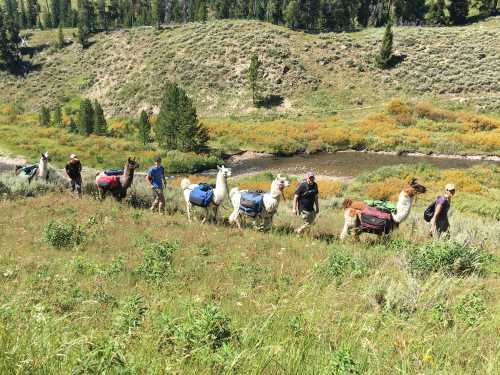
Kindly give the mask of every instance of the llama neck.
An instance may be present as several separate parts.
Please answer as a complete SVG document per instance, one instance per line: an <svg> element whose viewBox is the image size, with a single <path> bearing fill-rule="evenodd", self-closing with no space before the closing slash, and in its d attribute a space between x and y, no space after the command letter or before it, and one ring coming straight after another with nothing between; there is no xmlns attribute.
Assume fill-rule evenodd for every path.
<svg viewBox="0 0 500 375"><path fill-rule="evenodd" d="M397 204L397 210L396 214L392 215L395 222L400 223L407 219L410 213L412 207L413 201L413 197L410 197L406 192L402 191L399 196L399 198Z"/></svg>
<svg viewBox="0 0 500 375"><path fill-rule="evenodd" d="M131 185L133 181L134 173L134 169L132 169L127 166L124 169L124 173L120 181L123 188L128 189Z"/></svg>
<svg viewBox="0 0 500 375"><path fill-rule="evenodd" d="M48 162L42 158L41 158L39 162L38 174L38 176L43 177L44 177L47 169L47 164Z"/></svg>
<svg viewBox="0 0 500 375"><path fill-rule="evenodd" d="M282 192L277 185L273 183L271 187L271 197L279 201L282 195Z"/></svg>
<svg viewBox="0 0 500 375"><path fill-rule="evenodd" d="M222 174L224 173L218 173L217 177L216 184L214 191L214 201L217 205L218 204L223 200L228 193L227 182L227 178Z"/></svg>

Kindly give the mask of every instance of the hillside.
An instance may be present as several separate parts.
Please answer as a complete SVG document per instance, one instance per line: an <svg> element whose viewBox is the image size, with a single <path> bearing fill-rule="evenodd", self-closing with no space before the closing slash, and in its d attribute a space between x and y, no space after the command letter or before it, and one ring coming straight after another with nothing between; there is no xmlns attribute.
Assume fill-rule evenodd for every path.
<svg viewBox="0 0 500 375"><path fill-rule="evenodd" d="M10 197L0 201L0 321L0 373L44 374L166 374L376 374L413 373L466 374L497 374L500 367L497 335L500 312L498 286L500 229L491 202L498 202L500 182L497 167L442 171L419 166L384 168L358 178L346 191L352 197L363 195L367 187L374 193L393 189L409 175L418 177L430 190L390 241L378 241L366 234L359 243L337 241L343 218L335 197L321 200L322 211L312 233L300 239L290 230L300 222L290 214L290 201L281 204L272 232L261 233L248 228L242 233L224 224L188 225L178 187L167 189L168 215L161 216L109 200L98 204L89 194L77 201L53 187L33 198ZM428 241L425 223L420 218L426 202L441 189L442 181L451 177L459 188L451 217L452 241L439 243ZM19 181L2 176L0 190L19 187ZM143 179L134 183L133 194L146 193ZM320 189L326 194L328 184L320 180ZM230 211L222 206L223 219ZM231 179L231 184L242 184L241 180ZM39 183L33 189L47 190ZM141 207L140 200L130 202Z"/></svg>
<svg viewBox="0 0 500 375"><path fill-rule="evenodd" d="M135 114L142 108L157 108L163 82L173 80L184 86L195 99L201 115L205 117L218 117L255 115L247 85L246 72L251 55L256 52L263 60L265 72L261 90L278 111L287 115L329 115L338 110L378 106L392 96L459 98L462 104L473 104L477 109L496 112L500 107L500 17L480 23L464 27L431 28L415 27L395 28L395 50L402 61L393 69L385 71L374 68L373 59L379 48L383 29L372 29L351 33L309 34L254 21L220 21L182 25L157 31L152 28L136 28L95 35L91 46L83 51L77 43L71 43L60 52L49 46L56 38L56 31L36 31L26 35L32 55L30 72L24 77L15 77L0 73L1 102L18 102L29 111L58 100L67 102L79 97L97 98L103 104L108 116ZM65 30L67 42L76 39L70 35L74 30Z"/></svg>

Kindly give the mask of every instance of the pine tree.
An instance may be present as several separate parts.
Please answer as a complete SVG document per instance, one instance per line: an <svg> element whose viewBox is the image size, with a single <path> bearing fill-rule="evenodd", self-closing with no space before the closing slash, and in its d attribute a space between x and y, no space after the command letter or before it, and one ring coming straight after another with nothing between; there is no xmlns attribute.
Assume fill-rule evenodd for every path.
<svg viewBox="0 0 500 375"><path fill-rule="evenodd" d="M107 124L102 107L101 106L97 100L95 100L94 105L94 130L95 134L100 135L106 135L107 133Z"/></svg>
<svg viewBox="0 0 500 375"><path fill-rule="evenodd" d="M49 127L51 123L51 118L49 109L45 106L42 106L40 110L39 117L39 125L43 127Z"/></svg>
<svg viewBox="0 0 500 375"><path fill-rule="evenodd" d="M60 104L56 104L54 108L52 119L52 122L53 126L58 127L63 127L63 122L61 106Z"/></svg>
<svg viewBox="0 0 500 375"><path fill-rule="evenodd" d="M427 13L426 18L430 23L437 25L444 25L446 22L446 18L445 13L446 5L445 0L434 0L430 5Z"/></svg>
<svg viewBox="0 0 500 375"><path fill-rule="evenodd" d="M253 104L255 105L258 94L258 82L260 75L260 71L261 63L257 55L253 55L251 58L251 61L248 72L248 79L251 87L252 93Z"/></svg>
<svg viewBox="0 0 500 375"><path fill-rule="evenodd" d="M7 38L11 48L17 52L18 47L21 40L19 32L20 32L18 17L19 18L18 12L17 1L15 0L5 0L4 26L7 34Z"/></svg>
<svg viewBox="0 0 500 375"><path fill-rule="evenodd" d="M70 117L69 123L68 126L68 131L71 133L78 133L78 127L76 123L73 118L74 117Z"/></svg>
<svg viewBox="0 0 500 375"><path fill-rule="evenodd" d="M21 6L19 17L19 25L20 29L24 29L28 28L28 22L26 9L25 2L24 0L20 0L20 8Z"/></svg>
<svg viewBox="0 0 500 375"><path fill-rule="evenodd" d="M62 25L62 20L60 24L59 23L58 35L57 44L57 48L60 49L64 48L65 44L65 42L63 30Z"/></svg>
<svg viewBox="0 0 500 375"><path fill-rule="evenodd" d="M390 20L387 24L382 44L379 54L376 58L376 64L381 68L389 68L391 63L392 57L393 42L392 21Z"/></svg>
<svg viewBox="0 0 500 375"><path fill-rule="evenodd" d="M140 117L138 125L138 132L139 140L145 145L149 143L150 141L151 125L150 123L148 114L143 110L140 115Z"/></svg>
<svg viewBox="0 0 500 375"><path fill-rule="evenodd" d="M89 99L85 99L81 101L80 106L78 117L78 123L79 133L83 135L88 135L94 132L94 112L92 106L92 104Z"/></svg>
<svg viewBox="0 0 500 375"><path fill-rule="evenodd" d="M152 18L158 30L160 26L164 19L165 15L165 7L164 0L153 0L152 3Z"/></svg>
<svg viewBox="0 0 500 375"><path fill-rule="evenodd" d="M98 22L99 26L102 30L107 31L108 29L108 24L106 8L106 4L105 0L99 0L98 3L97 7L98 11Z"/></svg>
<svg viewBox="0 0 500 375"><path fill-rule="evenodd" d="M61 6L60 0L51 0L50 12L51 20L51 26L55 28L58 24L59 26L61 19L60 20L61 13L60 5Z"/></svg>
<svg viewBox="0 0 500 375"><path fill-rule="evenodd" d="M7 66L11 63L13 56L13 52L7 37L7 33L4 22L4 13L2 8L0 6L0 66Z"/></svg>
<svg viewBox="0 0 500 375"><path fill-rule="evenodd" d="M450 20L453 24L458 25L463 24L466 22L469 12L469 0L450 0L448 7L449 14Z"/></svg>
<svg viewBox="0 0 500 375"><path fill-rule="evenodd" d="M27 27L30 28L34 28L37 26L38 16L38 5L37 0L26 0L27 2Z"/></svg>
<svg viewBox="0 0 500 375"><path fill-rule="evenodd" d="M191 100L183 89L172 83L167 83L160 107L160 111L157 123L154 129L156 138L159 144L169 150L176 149L182 151L197 151L204 147L208 139L206 130L198 121L196 111Z"/></svg>
<svg viewBox="0 0 500 375"><path fill-rule="evenodd" d="M286 23L289 28L294 29L303 27L303 23L301 17L301 12L299 2L298 0L291 0L286 7L285 12L285 19Z"/></svg>

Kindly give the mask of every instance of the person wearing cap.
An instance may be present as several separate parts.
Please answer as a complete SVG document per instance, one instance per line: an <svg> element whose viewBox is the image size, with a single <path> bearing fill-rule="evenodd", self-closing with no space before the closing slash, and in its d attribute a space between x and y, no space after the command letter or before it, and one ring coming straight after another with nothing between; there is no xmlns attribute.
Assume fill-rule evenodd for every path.
<svg viewBox="0 0 500 375"><path fill-rule="evenodd" d="M451 206L451 200L455 193L455 188L454 184L447 184L445 187L444 195L437 198L436 201L434 214L430 222L431 224L430 234L436 238L439 238L442 234L446 234L449 232L449 228L448 213Z"/></svg>
<svg viewBox="0 0 500 375"><path fill-rule="evenodd" d="M71 186L71 191L74 195L75 191L76 191L78 197L81 197L82 190L81 185L82 187L82 179L81 175L82 167L81 163L76 154L71 154L69 162L66 164L65 169L67 175L70 180Z"/></svg>
<svg viewBox="0 0 500 375"><path fill-rule="evenodd" d="M293 210L294 214L300 216L303 221L303 225L296 230L297 234L301 234L314 223L316 216L319 212L319 194L318 187L315 181L315 174L311 171L306 174L305 180L300 183L295 192L293 203Z"/></svg>
<svg viewBox="0 0 500 375"><path fill-rule="evenodd" d="M147 179L151 186L153 194L153 203L151 207L151 210L153 213L158 206L158 212L160 213L164 210L165 202L164 193L163 191L166 184L166 180L165 176L164 167L162 166L162 162L161 157L157 156L155 159L155 166L151 167L148 171L147 175Z"/></svg>

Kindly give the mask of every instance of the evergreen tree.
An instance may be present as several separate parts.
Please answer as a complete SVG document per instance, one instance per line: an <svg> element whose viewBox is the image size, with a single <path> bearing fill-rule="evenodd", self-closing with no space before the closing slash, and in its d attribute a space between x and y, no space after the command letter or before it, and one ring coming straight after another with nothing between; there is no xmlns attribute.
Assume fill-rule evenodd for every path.
<svg viewBox="0 0 500 375"><path fill-rule="evenodd" d="M78 133L78 127L76 123L73 118L74 117L70 117L69 123L68 126L68 131L71 133Z"/></svg>
<svg viewBox="0 0 500 375"><path fill-rule="evenodd" d="M196 111L191 100L183 89L172 83L167 83L160 107L160 111L157 123L154 129L156 138L159 144L169 150L176 149L182 151L198 151L205 145L208 139L206 130L198 121Z"/></svg>
<svg viewBox="0 0 500 375"><path fill-rule="evenodd" d="M208 17L208 8L207 1L205 0L195 0L195 11L194 20L197 21L202 22L206 22Z"/></svg>
<svg viewBox="0 0 500 375"><path fill-rule="evenodd" d="M6 30L7 35L7 39L10 44L10 46L13 50L17 51L19 44L21 40L20 36L19 19L18 21L19 16L18 11L17 0L5 0L4 26Z"/></svg>
<svg viewBox="0 0 500 375"><path fill-rule="evenodd" d="M95 134L100 135L106 135L107 133L107 124L102 107L101 106L97 100L95 100L94 105L94 130Z"/></svg>
<svg viewBox="0 0 500 375"><path fill-rule="evenodd" d="M469 12L469 0L450 0L448 7L449 14L450 20L453 24L458 25L463 24L466 22Z"/></svg>
<svg viewBox="0 0 500 375"><path fill-rule="evenodd" d="M394 16L396 19L398 24L417 24L424 19L426 11L426 0L391 0L394 7Z"/></svg>
<svg viewBox="0 0 500 375"><path fill-rule="evenodd" d="M42 18L41 22L43 25L43 29L47 29L52 28L52 17L51 17L49 9L45 9L42 13L41 19Z"/></svg>
<svg viewBox="0 0 500 375"><path fill-rule="evenodd" d="M158 30L160 26L164 19L165 15L165 9L164 0L152 0L152 19Z"/></svg>
<svg viewBox="0 0 500 375"><path fill-rule="evenodd" d="M39 125L43 127L49 127L51 123L51 118L49 109L45 106L42 106L39 113Z"/></svg>
<svg viewBox="0 0 500 375"><path fill-rule="evenodd" d="M64 48L65 44L65 42L63 30L62 25L62 20L60 24L59 23L58 35L57 44L57 48L60 49Z"/></svg>
<svg viewBox="0 0 500 375"><path fill-rule="evenodd" d="M4 10L0 6L0 67L11 69L17 63L19 59L18 54L18 44L16 36L16 32L18 32L15 26L12 25L12 19L6 14Z"/></svg>
<svg viewBox="0 0 500 375"><path fill-rule="evenodd" d="M63 127L63 122L61 106L60 104L56 104L54 108L52 119L53 126L58 127Z"/></svg>
<svg viewBox="0 0 500 375"><path fill-rule="evenodd" d="M54 28L58 25L59 25L61 20L60 18L61 14L61 10L60 8L61 4L60 0L51 0L50 12L51 20L51 24Z"/></svg>
<svg viewBox="0 0 500 375"><path fill-rule="evenodd" d="M392 22L391 19L387 24L382 44L380 51L376 59L376 64L381 68L386 68L390 67L391 62L392 58L393 41Z"/></svg>
<svg viewBox="0 0 500 375"><path fill-rule="evenodd" d="M19 17L19 25L20 29L23 29L28 28L28 22L26 9L25 2L24 0L20 0L20 8L21 6Z"/></svg>
<svg viewBox="0 0 500 375"><path fill-rule="evenodd" d="M354 27L356 15L360 5L357 0L322 0L321 4L320 23L321 27L331 30L349 30Z"/></svg>
<svg viewBox="0 0 500 375"><path fill-rule="evenodd" d="M430 5L427 13L426 18L431 24L440 25L444 25L446 22L446 18L445 13L446 5L445 0L434 0Z"/></svg>
<svg viewBox="0 0 500 375"><path fill-rule="evenodd" d="M253 55L251 58L251 61L248 72L248 79L251 87L252 93L253 104L255 105L258 94L257 92L258 90L258 82L260 75L260 71L261 63L257 55Z"/></svg>
<svg viewBox="0 0 500 375"><path fill-rule="evenodd" d="M138 132L139 140L145 145L149 143L150 141L151 125L150 123L148 114L143 110L140 115L140 117L138 125Z"/></svg>
<svg viewBox="0 0 500 375"><path fill-rule="evenodd" d="M97 7L98 11L98 24L100 29L106 31L108 30L108 22L106 8L106 4L105 0L99 0L98 3Z"/></svg>
<svg viewBox="0 0 500 375"><path fill-rule="evenodd" d="M78 116L78 123L79 133L83 135L88 135L94 132L94 112L92 106L92 104L89 99L85 99L81 101Z"/></svg>
<svg viewBox="0 0 500 375"><path fill-rule="evenodd" d="M38 5L37 0L26 0L27 8L26 13L27 11L27 28L34 28L37 26L38 14Z"/></svg>
<svg viewBox="0 0 500 375"><path fill-rule="evenodd" d="M294 29L300 28L304 26L301 15L300 5L298 0L291 0L286 7L285 12L285 19L286 23L289 28Z"/></svg>
<svg viewBox="0 0 500 375"><path fill-rule="evenodd" d="M94 15L92 3L88 0L80 0L80 6L78 14L78 39L82 47L85 49L88 43L88 38L90 34L94 28Z"/></svg>

